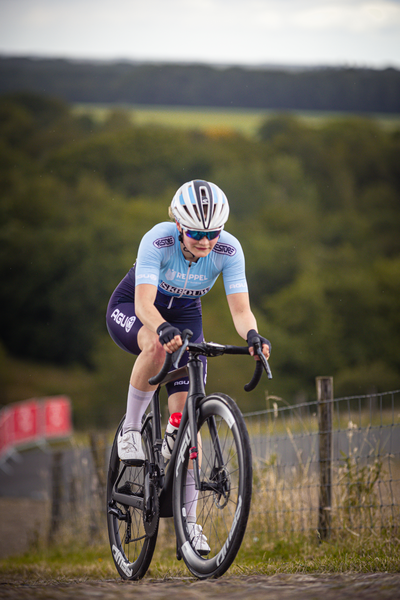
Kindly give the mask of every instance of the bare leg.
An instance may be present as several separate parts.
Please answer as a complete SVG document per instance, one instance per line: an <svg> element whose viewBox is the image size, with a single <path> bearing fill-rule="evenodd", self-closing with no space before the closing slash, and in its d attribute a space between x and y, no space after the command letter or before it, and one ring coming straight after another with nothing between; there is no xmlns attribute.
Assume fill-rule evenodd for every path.
<svg viewBox="0 0 400 600"><path fill-rule="evenodd" d="M168 399L168 406L170 414L177 412L182 413L186 400L187 396L187 392L177 392L170 395Z"/></svg>
<svg viewBox="0 0 400 600"><path fill-rule="evenodd" d="M130 382L134 388L143 391L150 391L155 390L157 386L152 386L148 383L148 379L158 373L164 363L165 357L165 352L158 340L158 336L144 326L139 330L138 337L138 344L141 350L141 354L137 358L133 367Z"/></svg>
<svg viewBox="0 0 400 600"><path fill-rule="evenodd" d="M142 352L137 358L133 367L130 382L128 393L126 417L123 428L123 433L130 431L140 431L141 427L142 418L150 402L156 386L149 385L148 379L159 371L164 361L165 356L165 352L159 342L157 335L145 327L139 329L138 342Z"/></svg>

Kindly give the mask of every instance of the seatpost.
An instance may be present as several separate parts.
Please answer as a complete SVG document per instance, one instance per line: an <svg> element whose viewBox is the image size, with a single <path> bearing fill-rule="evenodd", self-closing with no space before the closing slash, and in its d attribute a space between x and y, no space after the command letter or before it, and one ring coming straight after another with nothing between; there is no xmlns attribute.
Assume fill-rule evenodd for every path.
<svg viewBox="0 0 400 600"><path fill-rule="evenodd" d="M195 483L195 489L200 490L201 486L200 479L198 458L197 437L196 410L197 400L205 396L204 377L204 371L203 364L199 357L189 352L189 360L187 364L189 372L189 388L187 398L187 405L190 431L192 447L190 449L189 459L193 461L193 467Z"/></svg>

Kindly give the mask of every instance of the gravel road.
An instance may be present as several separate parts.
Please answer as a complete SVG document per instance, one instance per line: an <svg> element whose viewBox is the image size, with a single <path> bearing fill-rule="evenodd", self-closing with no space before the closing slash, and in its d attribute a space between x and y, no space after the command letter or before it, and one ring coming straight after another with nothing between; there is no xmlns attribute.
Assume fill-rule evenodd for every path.
<svg viewBox="0 0 400 600"><path fill-rule="evenodd" d="M34 585L22 585L3 581L0 585L0 598L25 600L32 599L71 600L91 598L98 600L134 600L139 598L149 600L220 600L222 596L234 600L312 600L316 599L333 600L385 600L400 599L400 574L375 573L375 574L306 575L302 574L286 575L237 577L229 575L217 580L199 581L188 579L143 580L135 583L118 580L88 581L84 582L42 583Z"/></svg>

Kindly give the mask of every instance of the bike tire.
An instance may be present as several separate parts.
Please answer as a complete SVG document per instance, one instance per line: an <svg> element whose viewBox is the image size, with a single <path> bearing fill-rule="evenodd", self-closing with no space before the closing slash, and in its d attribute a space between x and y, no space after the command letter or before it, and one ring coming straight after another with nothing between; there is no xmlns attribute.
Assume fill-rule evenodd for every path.
<svg viewBox="0 0 400 600"><path fill-rule="evenodd" d="M117 570L123 579L136 580L141 579L147 571L151 562L156 544L158 529L158 514L153 533L149 535L145 531L143 510L115 502L112 498L112 490L123 469L125 469L117 488L130 489L131 493L140 494L144 491L145 466L127 466L118 458L117 439L124 420L123 418L117 430L111 451L107 482L107 519L109 539L112 556ZM152 437L151 423L147 422L142 434L143 448L148 461L153 462ZM120 520L114 513L110 513L110 508L121 512L127 520Z"/></svg>
<svg viewBox="0 0 400 600"><path fill-rule="evenodd" d="M210 552L205 556L201 556L191 543L187 525L185 492L191 442L189 425L187 422L182 433L174 467L174 520L178 544L185 563L192 574L201 579L220 577L230 567L238 552L245 533L250 509L252 488L252 463L250 441L243 417L235 402L229 396L218 393L206 397L200 401L197 411L197 425L200 436L198 444L201 463L200 478L202 485L208 488L198 492L196 518L208 541ZM218 460L217 443L212 440L212 421L216 424L222 460Z"/></svg>

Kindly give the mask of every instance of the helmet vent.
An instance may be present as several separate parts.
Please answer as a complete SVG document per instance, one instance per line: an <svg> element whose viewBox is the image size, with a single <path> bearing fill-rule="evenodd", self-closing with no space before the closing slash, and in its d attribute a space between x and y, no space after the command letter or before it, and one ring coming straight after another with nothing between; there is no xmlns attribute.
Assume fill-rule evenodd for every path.
<svg viewBox="0 0 400 600"><path fill-rule="evenodd" d="M199 216L204 228L208 229L211 220L212 202L211 191L208 185L202 185L199 181L195 181L195 188L197 188L197 197L198 211Z"/></svg>
<svg viewBox="0 0 400 600"><path fill-rule="evenodd" d="M203 205L205 204L209 204L210 200L207 188L205 187L200 187L199 189L200 193L201 201Z"/></svg>

